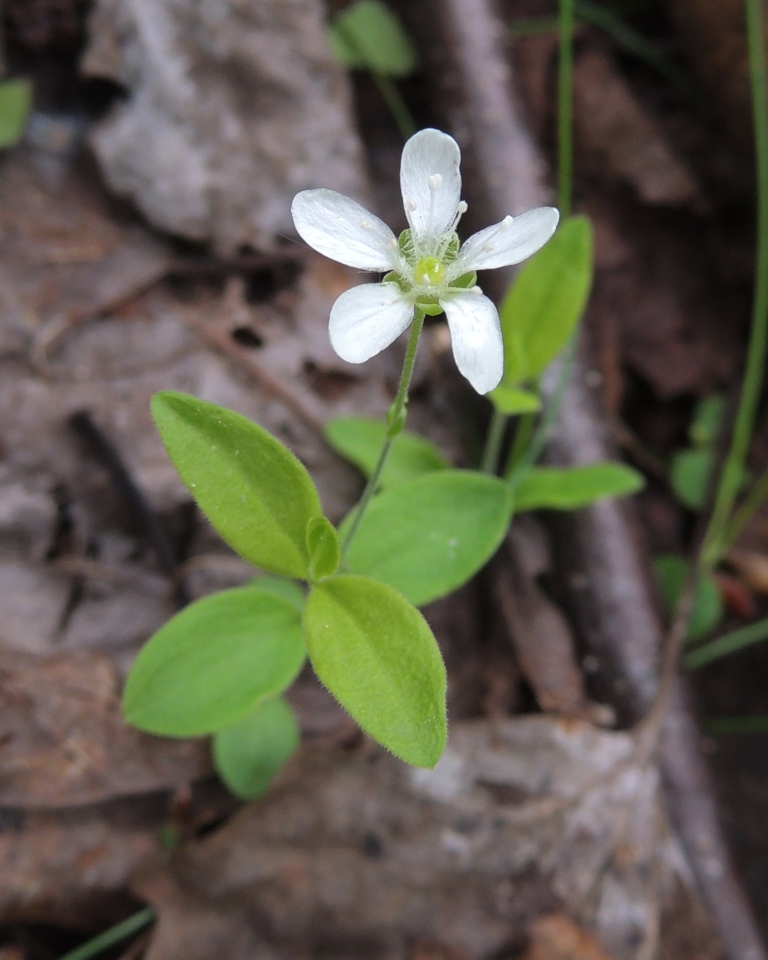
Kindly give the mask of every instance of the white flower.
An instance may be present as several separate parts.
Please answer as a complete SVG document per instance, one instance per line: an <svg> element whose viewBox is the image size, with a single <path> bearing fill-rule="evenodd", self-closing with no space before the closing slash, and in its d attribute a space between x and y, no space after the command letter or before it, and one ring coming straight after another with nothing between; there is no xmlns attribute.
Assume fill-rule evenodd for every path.
<svg viewBox="0 0 768 960"><path fill-rule="evenodd" d="M514 265L538 251L553 235L560 215L552 206L533 209L482 230L461 245L455 230L467 204L461 201L460 150L453 137L434 129L425 129L407 140L402 155L400 181L408 228L397 239L388 226L355 201L329 189L301 191L293 200L292 215L298 233L315 250L334 260L362 270L386 273L383 282L353 287L338 298L331 310L329 332L332 348L343 360L361 364L390 345L411 323L416 306L431 315L446 313L457 367L480 394L496 388L503 374L503 343L497 309L476 285L476 270Z"/></svg>

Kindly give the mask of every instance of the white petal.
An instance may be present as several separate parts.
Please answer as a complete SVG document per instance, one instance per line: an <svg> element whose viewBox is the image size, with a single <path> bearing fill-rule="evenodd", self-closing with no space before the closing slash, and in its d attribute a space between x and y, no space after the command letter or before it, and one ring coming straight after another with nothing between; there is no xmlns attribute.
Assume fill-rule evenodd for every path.
<svg viewBox="0 0 768 960"><path fill-rule="evenodd" d="M456 142L451 136L434 129L425 129L416 134L407 141L402 154L400 179L402 195L408 221L417 238L438 238L450 229L456 215L461 192L460 151Z"/></svg>
<svg viewBox="0 0 768 960"><path fill-rule="evenodd" d="M519 263L540 249L554 234L559 218L559 211L552 207L542 207L530 210L516 217L509 216L499 223L480 231L469 238L461 248L456 267L462 273L475 270L501 267Z"/></svg>
<svg viewBox="0 0 768 960"><path fill-rule="evenodd" d="M503 341L498 313L492 301L483 295L467 291L439 300L445 312L450 330L453 353L459 370L469 381L478 393L485 394L497 386L503 374Z"/></svg>
<svg viewBox="0 0 768 960"><path fill-rule="evenodd" d="M355 268L379 272L389 271L395 265L397 248L395 236L386 224L355 201L335 191L327 189L314 189L301 192L294 197L291 210L295 226L300 236L314 249L331 259Z"/></svg>
<svg viewBox="0 0 768 960"><path fill-rule="evenodd" d="M414 309L413 304L404 298L399 287L394 283L361 284L348 290L337 299L330 312L329 334L332 347L341 358L351 363L361 363L376 355L392 343L408 326L413 319Z"/></svg>

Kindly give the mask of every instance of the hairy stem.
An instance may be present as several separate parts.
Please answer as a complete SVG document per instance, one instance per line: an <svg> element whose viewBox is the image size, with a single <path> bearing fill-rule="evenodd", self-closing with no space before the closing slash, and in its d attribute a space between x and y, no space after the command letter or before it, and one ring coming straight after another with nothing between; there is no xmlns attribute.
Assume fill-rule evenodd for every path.
<svg viewBox="0 0 768 960"><path fill-rule="evenodd" d="M369 478L359 502L353 519L342 546L341 563L345 560L347 553L369 504L377 488L394 440L403 429L408 398L408 392L414 369L418 345L424 322L424 313L416 307L398 390L395 399L387 413L387 435L379 454L377 462Z"/></svg>

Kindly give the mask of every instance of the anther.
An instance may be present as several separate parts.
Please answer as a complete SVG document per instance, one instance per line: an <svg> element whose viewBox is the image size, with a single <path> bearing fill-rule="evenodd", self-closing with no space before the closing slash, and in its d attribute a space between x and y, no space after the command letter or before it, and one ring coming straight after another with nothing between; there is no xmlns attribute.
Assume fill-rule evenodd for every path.
<svg viewBox="0 0 768 960"><path fill-rule="evenodd" d="M441 174L432 174L428 179L428 185L430 190L434 192L441 188L443 180Z"/></svg>
<svg viewBox="0 0 768 960"><path fill-rule="evenodd" d="M458 203L457 209L458 213L463 215L468 209L468 204L463 200Z"/></svg>
<svg viewBox="0 0 768 960"><path fill-rule="evenodd" d="M405 209L410 212L415 211L417 207L416 203L412 199L407 199L404 203Z"/></svg>
<svg viewBox="0 0 768 960"><path fill-rule="evenodd" d="M482 247L483 251L488 252L492 252L494 248L493 244L489 243L491 242L485 242Z"/></svg>
<svg viewBox="0 0 768 960"><path fill-rule="evenodd" d="M362 229L367 230L373 229L372 228L372 224L370 220L364 219L366 220L361 221L360 225Z"/></svg>
<svg viewBox="0 0 768 960"><path fill-rule="evenodd" d="M510 215L507 215L502 222L500 226L503 231L507 229L513 224L514 217Z"/></svg>

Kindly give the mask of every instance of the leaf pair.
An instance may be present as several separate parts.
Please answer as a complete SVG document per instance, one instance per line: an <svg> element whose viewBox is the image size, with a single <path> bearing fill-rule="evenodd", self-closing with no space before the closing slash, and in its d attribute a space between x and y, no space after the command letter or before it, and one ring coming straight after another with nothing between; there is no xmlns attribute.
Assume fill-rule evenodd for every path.
<svg viewBox="0 0 768 960"><path fill-rule="evenodd" d="M241 415L182 394L164 393L153 397L153 414L171 459L206 516L225 540L244 558L272 573L310 582L308 597L296 584L269 578L195 602L162 627L140 652L127 682L124 704L129 721L150 732L174 736L191 736L213 733L237 755L234 745L249 741L260 709L290 685L302 667L307 652L321 681L368 733L401 758L416 765L434 766L446 742L445 671L435 640L420 612L390 585L360 574L368 573L365 557L358 562L353 574L336 575L340 554L337 532L322 514L318 494L304 466L276 439Z"/></svg>

